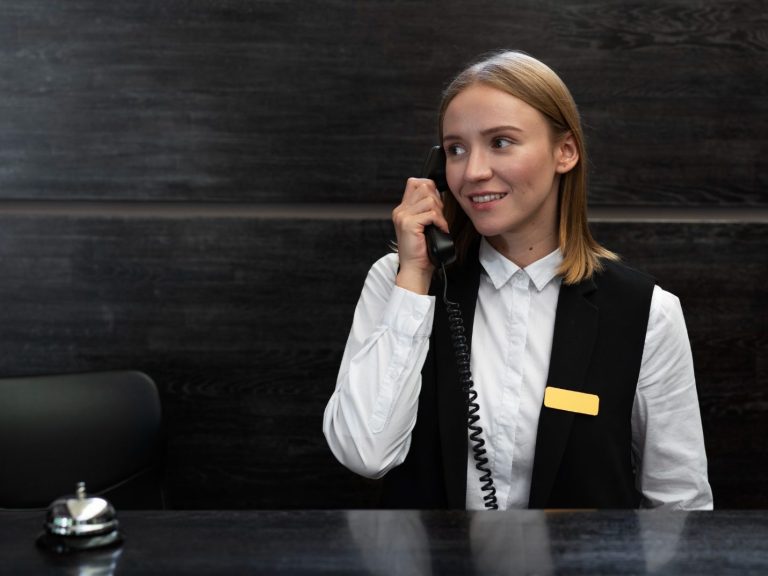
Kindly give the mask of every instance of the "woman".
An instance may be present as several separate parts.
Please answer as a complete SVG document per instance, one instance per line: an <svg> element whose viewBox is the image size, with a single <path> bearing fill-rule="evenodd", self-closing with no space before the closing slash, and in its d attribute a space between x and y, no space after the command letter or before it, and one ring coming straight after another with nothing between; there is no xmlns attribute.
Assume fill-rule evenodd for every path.
<svg viewBox="0 0 768 576"><path fill-rule="evenodd" d="M479 62L459 74L445 91L440 113L440 139L446 155L446 177L450 193L441 198L432 179L409 178L400 204L393 212L399 251L375 262L368 275L356 311L335 390L325 410L324 433L335 456L351 470L373 479L384 476L382 506L406 508L632 508L637 506L708 510L712 504L690 348L679 301L643 274L625 266L591 237L586 220L586 151L576 105L561 79L542 62L520 52L501 52ZM466 392L462 390L443 300L444 283L427 256L424 229L431 224L454 236L459 261L447 271L448 296L460 303L471 348L470 366L477 398L476 406L485 446L468 440ZM488 461L478 467L473 452L479 450Z"/></svg>

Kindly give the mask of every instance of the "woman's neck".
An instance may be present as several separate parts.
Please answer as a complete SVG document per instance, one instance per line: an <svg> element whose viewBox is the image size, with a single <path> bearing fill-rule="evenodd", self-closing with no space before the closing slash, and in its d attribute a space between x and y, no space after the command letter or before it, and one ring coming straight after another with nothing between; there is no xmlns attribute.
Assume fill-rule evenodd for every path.
<svg viewBox="0 0 768 576"><path fill-rule="evenodd" d="M523 268L548 255L554 251L559 245L556 232L552 231L542 235L515 236L517 235L506 234L487 238L488 242L500 253L519 267Z"/></svg>

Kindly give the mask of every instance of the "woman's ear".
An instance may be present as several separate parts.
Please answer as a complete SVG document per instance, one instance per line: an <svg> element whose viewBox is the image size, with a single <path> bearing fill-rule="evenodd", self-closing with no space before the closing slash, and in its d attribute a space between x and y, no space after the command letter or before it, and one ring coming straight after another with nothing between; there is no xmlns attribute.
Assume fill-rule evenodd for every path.
<svg viewBox="0 0 768 576"><path fill-rule="evenodd" d="M556 159L557 161L556 172L560 174L566 173L573 169L578 162L579 158L579 151L572 133L569 133L560 140L556 145Z"/></svg>

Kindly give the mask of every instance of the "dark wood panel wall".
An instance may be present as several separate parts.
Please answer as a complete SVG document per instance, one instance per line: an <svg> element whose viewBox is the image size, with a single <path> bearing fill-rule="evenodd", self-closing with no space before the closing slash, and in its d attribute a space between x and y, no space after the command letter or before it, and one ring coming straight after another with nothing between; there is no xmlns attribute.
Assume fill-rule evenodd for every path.
<svg viewBox="0 0 768 576"><path fill-rule="evenodd" d="M386 252L393 233L386 212L397 200L406 177L417 171L435 133L435 110L445 81L478 54L502 47L523 49L551 64L571 86L584 118L591 152L592 205L622 207L624 217L594 223L595 235L682 298L692 343L716 500L721 507L768 506L766 332L766 143L768 42L765 11L759 1L560 2L556 1L407 2L192 0L97 2L93 0L4 0L0 12L0 376L131 368L147 371L159 384L168 432L167 485L170 505L179 508L319 508L371 506L377 486L346 471L330 456L321 433L322 410L332 389L358 292L370 263ZM671 208L700 210L698 219L658 220Z"/></svg>
<svg viewBox="0 0 768 576"><path fill-rule="evenodd" d="M765 205L768 201L768 161L763 153L768 114L766 15L760 0L540 1L431 2L192 0L98 2L94 0L3 0L0 18L0 189L5 199L95 199L293 202L390 202L400 189L404 175L419 169L424 150L436 138L435 110L445 82L477 54L500 48L520 48L548 62L565 78L581 107L593 153L593 203L602 204Z"/></svg>
<svg viewBox="0 0 768 576"><path fill-rule="evenodd" d="M355 303L369 263L385 252L393 234L388 220L264 219L238 216L209 218L51 214L0 216L0 256L4 280L0 285L0 342L3 374L138 368L153 376L161 387L169 438L168 486L171 505L179 507L325 507L370 505L376 489L335 463L321 434L322 410L332 390ZM743 506L768 503L768 445L764 442L768 402L765 321L768 311L765 224L600 222L593 224L597 237L632 263L654 274L662 286L681 297L693 346L713 484L721 505Z"/></svg>

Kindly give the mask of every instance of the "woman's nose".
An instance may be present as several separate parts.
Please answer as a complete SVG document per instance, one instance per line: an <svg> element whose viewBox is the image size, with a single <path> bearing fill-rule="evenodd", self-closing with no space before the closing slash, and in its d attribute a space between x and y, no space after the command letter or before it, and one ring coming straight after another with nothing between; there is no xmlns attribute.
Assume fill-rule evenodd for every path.
<svg viewBox="0 0 768 576"><path fill-rule="evenodd" d="M488 179L492 174L492 170L490 164L490 160L484 151L476 149L469 153L465 169L465 179L469 181L480 181Z"/></svg>

